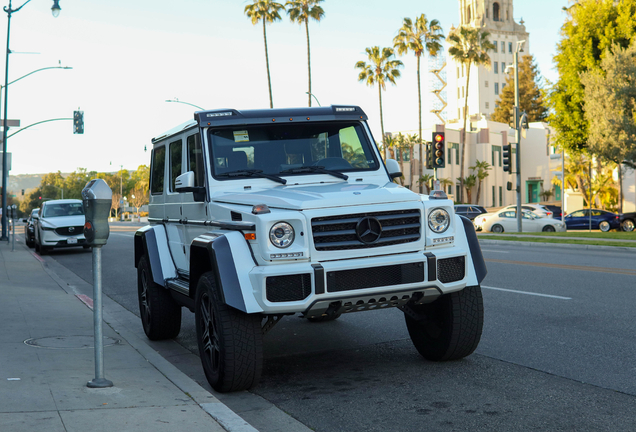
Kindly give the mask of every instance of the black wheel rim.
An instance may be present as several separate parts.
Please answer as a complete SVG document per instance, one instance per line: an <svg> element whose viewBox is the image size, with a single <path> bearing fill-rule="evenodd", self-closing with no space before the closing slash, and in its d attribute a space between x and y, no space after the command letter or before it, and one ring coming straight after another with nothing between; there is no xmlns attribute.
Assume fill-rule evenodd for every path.
<svg viewBox="0 0 636 432"><path fill-rule="evenodd" d="M142 268L140 280L141 283L139 295L139 300L141 311L140 311L144 326L147 328L150 326L150 321L151 311L148 300L148 276L146 270Z"/></svg>
<svg viewBox="0 0 636 432"><path fill-rule="evenodd" d="M218 326L216 322L216 317L214 313L214 308L210 296L206 293L202 295L200 306L200 313L201 317L200 322L201 333L202 355L209 364L211 370L215 373L219 372L220 358L220 344L218 332Z"/></svg>

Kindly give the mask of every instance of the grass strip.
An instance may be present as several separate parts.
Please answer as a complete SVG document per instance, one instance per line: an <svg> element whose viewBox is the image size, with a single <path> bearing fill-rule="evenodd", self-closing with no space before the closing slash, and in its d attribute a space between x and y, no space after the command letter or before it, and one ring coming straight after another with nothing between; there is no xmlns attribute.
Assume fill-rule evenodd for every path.
<svg viewBox="0 0 636 432"><path fill-rule="evenodd" d="M627 247L636 248L636 243L616 242L609 240L595 240L592 238L588 240L574 239L569 239L566 237L556 237L550 238L546 235L544 238L526 237L518 236L518 237L499 235L482 235L478 235L478 239L513 241L518 241L540 243L549 243L572 244L606 246Z"/></svg>

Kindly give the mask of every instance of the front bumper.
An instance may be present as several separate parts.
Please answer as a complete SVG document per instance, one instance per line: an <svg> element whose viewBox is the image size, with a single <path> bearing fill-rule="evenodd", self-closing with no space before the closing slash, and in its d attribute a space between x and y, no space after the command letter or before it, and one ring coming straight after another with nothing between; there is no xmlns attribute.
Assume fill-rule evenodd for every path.
<svg viewBox="0 0 636 432"><path fill-rule="evenodd" d="M53 231L43 230L41 237L41 245L48 248L72 247L83 246L86 244L86 240L83 234L72 236L61 236Z"/></svg>
<svg viewBox="0 0 636 432"><path fill-rule="evenodd" d="M452 247L426 252L415 252L396 255L321 262L304 262L267 266L255 266L248 274L255 299L265 314L296 313L301 312L308 316L318 316L328 311L346 312L399 306L414 297L431 301L443 294L460 290L476 281L468 248Z"/></svg>

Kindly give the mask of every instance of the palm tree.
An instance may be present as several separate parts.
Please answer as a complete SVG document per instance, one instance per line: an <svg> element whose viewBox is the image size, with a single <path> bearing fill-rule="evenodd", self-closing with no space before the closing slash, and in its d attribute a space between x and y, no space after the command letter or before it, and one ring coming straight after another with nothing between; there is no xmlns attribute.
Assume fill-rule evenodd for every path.
<svg viewBox="0 0 636 432"><path fill-rule="evenodd" d="M403 67L403 63L399 60L394 60L394 50L388 47L382 48L376 46L365 48L370 65L363 61L359 61L355 64L355 68L360 69L358 80L365 83L369 86L373 86L374 84L378 84L380 111L382 141L385 141L384 131L382 109L382 90L386 90L386 81L396 85L396 79L400 77L400 72L398 68Z"/></svg>
<svg viewBox="0 0 636 432"><path fill-rule="evenodd" d="M477 184L477 178L473 173L465 178L456 178L460 181L460 185L463 185L466 191L467 199L466 204L472 204L472 188ZM464 201L460 199L459 203L464 203Z"/></svg>
<svg viewBox="0 0 636 432"><path fill-rule="evenodd" d="M457 62L467 69L466 80L465 102L463 116L463 126L461 138L460 179L460 202L463 202L464 177L464 164L466 149L466 122L468 114L468 94L471 65L479 66L484 65L490 69L490 58L487 52L495 49L494 44L488 40L489 32L476 28L462 26L450 33L448 39L452 45L449 49L449 53L454 59Z"/></svg>
<svg viewBox="0 0 636 432"><path fill-rule="evenodd" d="M280 14L277 12L281 9L284 9L283 5L269 0L253 0L253 4L247 5L244 10L244 12L251 20L253 25L256 25L259 21L263 21L263 31L267 73L268 81L270 104L270 108L273 108L273 102L269 64L266 31L266 24L281 20Z"/></svg>
<svg viewBox="0 0 636 432"><path fill-rule="evenodd" d="M427 192L425 193L430 194L431 186L431 182L434 178L435 177L431 174L426 174L419 177L418 183L419 183L425 187L426 187Z"/></svg>
<svg viewBox="0 0 636 432"><path fill-rule="evenodd" d="M435 56L442 48L440 41L444 37L438 20L434 19L429 22L423 13L414 22L409 18L404 18L402 26L393 40L394 46L399 55L404 55L410 51L415 54L417 61L417 74L419 121L419 137L422 138L422 117L421 94L420 65L421 57L425 50L431 56ZM420 139L419 144L419 153L422 160L424 155L422 142Z"/></svg>
<svg viewBox="0 0 636 432"><path fill-rule="evenodd" d="M304 23L305 25L307 42L308 66L308 106L311 107L312 96L311 83L310 42L308 24L309 17L319 22L323 16L324 18L324 11L319 4L325 0L289 0L286 2L287 12L291 21L300 24Z"/></svg>
<svg viewBox="0 0 636 432"><path fill-rule="evenodd" d="M473 171L477 170L478 187L477 192L476 200L475 204L479 204L480 193L481 191L482 182L485 178L489 176L488 170L492 168L490 164L486 161L482 161L476 160L476 164L468 169Z"/></svg>

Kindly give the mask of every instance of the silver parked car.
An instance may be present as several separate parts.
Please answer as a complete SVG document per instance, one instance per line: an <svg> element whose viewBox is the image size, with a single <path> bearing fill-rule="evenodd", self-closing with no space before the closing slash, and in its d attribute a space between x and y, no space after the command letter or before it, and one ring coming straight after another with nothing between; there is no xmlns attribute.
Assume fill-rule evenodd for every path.
<svg viewBox="0 0 636 432"><path fill-rule="evenodd" d="M83 233L83 229L85 221L84 213L81 200L73 199L67 199L65 200L53 200L44 202L41 206L38 217L35 221L35 250L41 254L44 254L54 248L83 246L85 248L89 248Z"/></svg>

